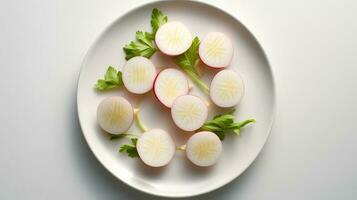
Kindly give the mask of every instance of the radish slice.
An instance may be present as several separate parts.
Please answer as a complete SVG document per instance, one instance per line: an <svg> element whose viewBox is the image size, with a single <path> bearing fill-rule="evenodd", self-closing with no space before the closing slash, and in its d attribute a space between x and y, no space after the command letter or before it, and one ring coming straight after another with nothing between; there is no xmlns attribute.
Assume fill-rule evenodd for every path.
<svg viewBox="0 0 357 200"><path fill-rule="evenodd" d="M203 131L197 133L190 137L186 145L186 154L189 160L193 163L198 166L206 167L215 164L219 157L222 151L222 143L221 141L216 134L207 131Z"/></svg>
<svg viewBox="0 0 357 200"><path fill-rule="evenodd" d="M129 60L128 60L126 64L122 70L122 79L125 86L127 90L133 93L138 94L142 94L147 92L152 89L153 82L155 78L156 74L156 70L155 67L152 62L148 59L144 57L138 56L139 57L134 57Z"/></svg>
<svg viewBox="0 0 357 200"><path fill-rule="evenodd" d="M153 129L146 132L138 139L136 147L139 155L143 162L149 166L154 167L160 167L166 165L170 162L173 157L175 153L175 145L172 139L168 133L163 130L159 129Z"/></svg>
<svg viewBox="0 0 357 200"><path fill-rule="evenodd" d="M156 34L155 39L156 44L160 50L161 51L165 54L173 56L181 54L185 52L190 46L192 42L193 38L190 32L186 26L180 22L170 22L161 26L158 30Z"/></svg>
<svg viewBox="0 0 357 200"><path fill-rule="evenodd" d="M154 82L154 86L153 90L156 97L161 103L170 108L177 97L188 93L189 91L189 84L187 79L185 75L180 71L176 69L170 68L169 68L160 72L157 76Z"/></svg>
<svg viewBox="0 0 357 200"><path fill-rule="evenodd" d="M216 32L211 32L203 39L199 47L199 54L202 61L207 65L214 68L221 68L225 67L229 65L232 59L233 55L233 46L230 40L227 36L222 33Z"/></svg>
<svg viewBox="0 0 357 200"><path fill-rule="evenodd" d="M132 106L125 98L121 97L110 97L103 100L99 105L97 109L97 121L101 128L107 132L113 134L120 134L128 130L132 124L133 118L133 110Z"/></svg>
<svg viewBox="0 0 357 200"><path fill-rule="evenodd" d="M195 96L191 95L185 95L178 97L174 102L171 109L171 113L174 123L181 129L187 131L193 131L198 129L203 125L207 118L208 113L208 109L206 104L199 98Z"/></svg>
<svg viewBox="0 0 357 200"><path fill-rule="evenodd" d="M232 70L223 70L221 71L215 75L211 83L210 90L210 96L212 100L217 106L224 107L231 107L237 105L241 100L244 94L244 83L240 75L236 72Z"/></svg>

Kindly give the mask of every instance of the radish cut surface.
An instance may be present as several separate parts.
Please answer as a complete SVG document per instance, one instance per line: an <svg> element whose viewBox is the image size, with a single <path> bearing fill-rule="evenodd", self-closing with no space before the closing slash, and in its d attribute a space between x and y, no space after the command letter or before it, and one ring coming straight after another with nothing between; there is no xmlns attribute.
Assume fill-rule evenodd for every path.
<svg viewBox="0 0 357 200"><path fill-rule="evenodd" d="M197 133L190 137L186 145L186 154L189 160L193 163L198 166L206 167L215 164L219 157L222 151L222 143L221 141L216 134L207 131L203 131Z"/></svg>
<svg viewBox="0 0 357 200"><path fill-rule="evenodd" d="M232 59L233 55L233 46L230 39L225 35L223 33L215 32L211 32L206 35L206 36L202 41L199 47L199 54L202 61L207 65L214 68L221 68L225 67L229 65Z"/></svg>
<svg viewBox="0 0 357 200"><path fill-rule="evenodd" d="M147 92L151 90L156 75L156 71L155 67L152 62L148 59L144 57L138 56L139 57L134 57L127 61L127 62L122 71L122 76L123 82L125 86L128 91L137 94L142 94Z"/></svg>
<svg viewBox="0 0 357 200"><path fill-rule="evenodd" d="M176 69L170 68L169 68L160 72L157 76L154 83L154 88L153 90L156 97L159 101L167 107L171 107L174 101L177 97L188 93L189 89L189 86L188 81L185 75L180 71Z"/></svg>
<svg viewBox="0 0 357 200"><path fill-rule="evenodd" d="M161 52L165 54L170 55L172 56L181 54L185 52L190 46L192 42L193 38L190 32L186 26L180 22L168 22L160 27L157 32L155 38L156 45L157 45Z"/></svg>
<svg viewBox="0 0 357 200"><path fill-rule="evenodd" d="M128 130L132 124L133 118L133 110L132 106L125 98L121 97L110 97L103 100L99 105L97 109L97 121L100 127L107 132L113 134L120 134Z"/></svg>
<svg viewBox="0 0 357 200"><path fill-rule="evenodd" d="M154 167L160 167L166 165L170 162L173 157L175 153L175 145L172 139L168 133L163 130L159 129L153 129L146 132L138 139L136 147L139 155L143 162L149 166Z"/></svg>
<svg viewBox="0 0 357 200"><path fill-rule="evenodd" d="M221 71L215 75L211 83L210 90L210 95L211 99L217 106L224 107L231 107L237 105L241 100L244 94L244 83L240 75L236 72L232 70L223 70Z"/></svg>
<svg viewBox="0 0 357 200"><path fill-rule="evenodd" d="M171 113L174 123L181 129L187 131L193 131L198 129L203 125L207 118L208 113L208 109L206 104L198 97L191 95L184 95L179 97L174 101L174 102L171 109Z"/></svg>

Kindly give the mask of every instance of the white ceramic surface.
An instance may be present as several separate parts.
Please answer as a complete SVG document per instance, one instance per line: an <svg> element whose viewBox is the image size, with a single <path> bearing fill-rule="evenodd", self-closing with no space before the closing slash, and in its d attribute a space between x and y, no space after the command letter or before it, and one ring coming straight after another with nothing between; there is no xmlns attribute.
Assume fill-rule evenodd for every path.
<svg viewBox="0 0 357 200"><path fill-rule="evenodd" d="M275 94L272 74L269 64L261 47L251 34L239 21L223 11L203 3L184 1L162 1L142 6L122 16L107 28L100 36L92 46L84 60L78 83L78 94L77 98L79 119L83 133L90 148L100 162L115 176L122 181L139 190L155 195L171 197L181 197L192 196L208 192L221 187L240 175L254 160L264 145L269 135L273 120L275 100ZM93 87L97 79L102 78L108 66L112 65L120 69L125 63L122 47L133 39L136 31L141 30L151 31L150 18L151 11L155 6L168 15L170 21L180 21L187 25L193 33L201 38L207 33L213 31L220 31L226 33L232 40L235 49L233 61L230 66L241 73L245 82L245 95L236 112L238 119L255 118L257 123L244 129L239 137L232 135L227 136L223 143L223 152L217 164L209 168L199 168L192 165L185 157L184 152L177 152L171 163L164 168L154 169L147 167L138 159L133 159L117 152L120 145L130 140L125 139L110 141L109 136L100 129L96 122L96 109L100 101L108 96L121 95L129 99L136 106L141 106L140 116L149 128L161 128L167 130L175 140L177 146L185 143L191 133L184 132L175 127L171 120L169 110L160 104L150 92L144 95L131 95L124 88L116 89L106 92L97 92ZM158 68L175 67L170 57L157 53L151 59ZM216 71L203 67L202 75L208 84ZM215 114L223 111L212 106L213 110L210 114L209 119ZM191 93L206 98L198 89L194 89ZM130 130L139 131L135 125Z"/></svg>

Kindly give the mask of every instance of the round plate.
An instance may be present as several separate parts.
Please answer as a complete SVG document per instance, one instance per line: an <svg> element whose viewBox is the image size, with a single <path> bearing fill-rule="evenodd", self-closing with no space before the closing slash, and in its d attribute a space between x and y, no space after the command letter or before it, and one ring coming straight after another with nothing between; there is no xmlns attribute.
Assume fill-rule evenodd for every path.
<svg viewBox="0 0 357 200"><path fill-rule="evenodd" d="M155 195L170 197L186 197L205 193L221 187L240 175L256 158L266 141L270 132L273 119L275 95L274 90L274 83L270 66L262 49L254 37L238 20L227 13L210 5L198 2L184 1L162 1L144 5L129 12L118 19L106 29L94 43L84 60L78 83L78 92L77 97L79 121L86 140L91 150L106 169L123 182L141 191ZM210 31L224 32L232 39L235 51L233 60L230 67L240 72L245 82L245 95L236 112L237 119L241 120L254 117L258 122L247 127L242 131L240 136L228 135L223 142L223 152L219 160L214 166L207 168L194 167L186 158L183 152L177 152L171 163L167 166L159 169L147 167L138 158L131 158L124 154L117 153L121 144L129 142L127 138L115 140L110 140L110 136L102 131L96 123L96 109L100 101L108 96L121 95L127 98L137 107L141 107L140 117L149 128L161 128L167 130L175 140L177 146L184 144L192 133L180 131L173 125L169 110L163 106L156 100L151 92L144 95L130 95L124 88L114 89L100 93L94 89L94 85L98 79L102 78L109 64L119 70L125 63L123 46L133 40L137 30L151 31L150 22L150 16L153 8L158 8L166 14L170 21L179 20L189 27L193 34L201 38ZM157 52L151 59L159 70L166 67L177 67L169 57ZM217 71L201 66L202 77L208 82ZM211 105L210 119L216 113L225 112ZM191 92L207 99L197 88ZM135 124L130 130L140 133Z"/></svg>

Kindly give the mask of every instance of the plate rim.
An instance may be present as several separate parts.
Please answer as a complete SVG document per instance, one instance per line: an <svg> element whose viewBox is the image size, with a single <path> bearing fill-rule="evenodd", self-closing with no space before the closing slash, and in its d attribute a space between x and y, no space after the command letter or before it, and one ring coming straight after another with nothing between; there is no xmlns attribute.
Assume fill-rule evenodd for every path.
<svg viewBox="0 0 357 200"><path fill-rule="evenodd" d="M77 115L81 131L86 143L96 159L111 175L115 177L123 183L128 186L146 194L160 197L177 198L192 197L205 194L211 192L215 191L230 183L236 179L248 169L253 163L261 153L262 150L271 136L271 132L275 121L276 111L276 88L274 72L271 66L270 61L263 47L259 41L249 28L236 16L227 11L212 3L205 2L201 0L184 0L186 1L204 5L215 9L221 12L230 17L242 25L242 26L250 35L255 42L262 53L262 55L266 61L270 72L272 85L272 108L271 121L269 124L267 131L268 133L263 144L260 148L257 153L250 162L241 172L236 175L232 177L222 184L216 187L211 188L188 194L166 194L154 192L150 190L146 190L128 182L123 180L118 176L111 171L101 160L99 155L94 151L92 146L88 141L87 137L83 130L81 118L79 112L79 103L78 99L79 95L79 83L84 67L87 62L89 54L91 53L96 45L105 33L117 22L127 15L149 5L154 4L158 4L162 2L174 2L171 0L153 0L153 1L142 3L135 6L124 12L120 15L116 17L113 21L106 25L104 29L96 36L91 44L87 50L82 60L79 73L77 80L77 93L76 97Z"/></svg>

